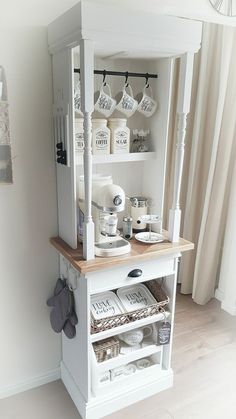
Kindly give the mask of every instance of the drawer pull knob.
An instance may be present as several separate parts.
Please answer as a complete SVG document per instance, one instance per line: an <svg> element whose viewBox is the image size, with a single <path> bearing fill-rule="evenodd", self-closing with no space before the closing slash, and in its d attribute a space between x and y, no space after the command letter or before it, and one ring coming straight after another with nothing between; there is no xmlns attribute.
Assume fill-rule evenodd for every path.
<svg viewBox="0 0 236 419"><path fill-rule="evenodd" d="M130 271L128 275L128 277L135 278L140 277L142 274L142 270L140 269L135 269L131 271Z"/></svg>

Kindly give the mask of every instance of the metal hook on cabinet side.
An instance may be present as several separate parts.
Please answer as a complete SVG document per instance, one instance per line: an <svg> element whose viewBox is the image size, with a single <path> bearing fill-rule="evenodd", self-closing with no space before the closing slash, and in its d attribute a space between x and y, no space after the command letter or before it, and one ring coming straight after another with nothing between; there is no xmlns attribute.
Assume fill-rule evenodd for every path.
<svg viewBox="0 0 236 419"><path fill-rule="evenodd" d="M129 75L128 70L125 74L125 86L128 87L129 85L128 81Z"/></svg>
<svg viewBox="0 0 236 419"><path fill-rule="evenodd" d="M69 266L69 270L68 275L67 284L70 290L70 291L74 292L77 288L77 273L72 266ZM73 274L73 278L72 280L72 276ZM69 273L72 272L72 274Z"/></svg>
<svg viewBox="0 0 236 419"><path fill-rule="evenodd" d="M106 78L107 73L105 69L103 71L103 85L106 86L106 80L105 82Z"/></svg>

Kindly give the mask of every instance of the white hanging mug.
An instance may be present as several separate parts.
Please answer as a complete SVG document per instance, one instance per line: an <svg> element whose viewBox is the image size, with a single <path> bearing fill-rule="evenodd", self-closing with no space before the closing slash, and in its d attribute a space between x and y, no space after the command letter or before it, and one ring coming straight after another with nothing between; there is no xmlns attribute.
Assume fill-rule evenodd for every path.
<svg viewBox="0 0 236 419"><path fill-rule="evenodd" d="M78 82L75 87L74 92L74 109L75 113L83 116L83 114L81 110L81 95L80 82Z"/></svg>
<svg viewBox="0 0 236 419"><path fill-rule="evenodd" d="M112 98L111 91L110 87L108 83L103 83L99 91L95 93L95 102L94 109L106 117L110 117L113 112L116 106L116 100ZM104 87L106 87L108 91L108 95L104 90Z"/></svg>
<svg viewBox="0 0 236 419"><path fill-rule="evenodd" d="M153 98L153 92L151 86L148 84L146 84L142 92L141 100L139 102L137 109L138 112L142 113L145 117L149 117L153 115L157 107L157 103ZM150 95L147 95L146 91L148 90L146 89L150 89ZM139 94L137 98L140 96Z"/></svg>
<svg viewBox="0 0 236 419"><path fill-rule="evenodd" d="M117 103L116 109L122 113L127 117L131 117L135 112L138 106L138 102L134 98L132 89L130 85L126 83L123 88L122 92L121 92L117 95L117 99L118 105ZM129 93L127 93L126 89L129 89Z"/></svg>

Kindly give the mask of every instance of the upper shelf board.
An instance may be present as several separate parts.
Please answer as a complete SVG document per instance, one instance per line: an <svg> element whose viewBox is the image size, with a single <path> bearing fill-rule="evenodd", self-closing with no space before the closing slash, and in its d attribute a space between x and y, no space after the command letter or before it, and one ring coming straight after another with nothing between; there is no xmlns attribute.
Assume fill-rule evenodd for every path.
<svg viewBox="0 0 236 419"><path fill-rule="evenodd" d="M187 52L195 52L199 50L201 39L202 23L198 21L189 20L171 16L158 15L149 13L145 13L135 10L131 13L125 13L122 8L112 5L97 4L88 2L81 1L50 24L48 28L48 37L49 49L51 53L55 52L66 47L76 47L82 39L94 40L95 50L96 55L105 57L142 58L150 59L154 58L181 55Z"/></svg>
<svg viewBox="0 0 236 419"><path fill-rule="evenodd" d="M98 155L93 155L93 163L96 164L103 164L116 163L142 161L152 160L156 158L156 152L146 152L140 153L142 152L138 153L130 153L120 154ZM83 154L81 154L77 152L75 162L76 160L76 165L82 165L83 163Z"/></svg>

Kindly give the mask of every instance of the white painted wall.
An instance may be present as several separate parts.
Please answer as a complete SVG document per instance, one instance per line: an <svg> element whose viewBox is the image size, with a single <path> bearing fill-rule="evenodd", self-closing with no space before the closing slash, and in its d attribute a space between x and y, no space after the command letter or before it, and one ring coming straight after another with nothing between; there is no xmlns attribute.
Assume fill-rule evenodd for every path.
<svg viewBox="0 0 236 419"><path fill-rule="evenodd" d="M223 17L213 9L209 1L210 0L82 0L99 3L116 4L126 13L133 10L147 10L154 13L161 14L166 14L190 18L218 23L228 24L236 26L236 18ZM18 25L46 25L77 3L80 0L39 0L8 0L1 5L0 24L8 22Z"/></svg>
<svg viewBox="0 0 236 419"><path fill-rule="evenodd" d="M118 4L122 7L127 11L127 7L142 10L148 10L158 14L163 14L182 17L204 21L233 25L234 27L236 24L236 17L232 18L222 16L222 15L215 11L208 0L141 0L87 0L89 1L114 3Z"/></svg>
<svg viewBox="0 0 236 419"><path fill-rule="evenodd" d="M57 216L55 170L52 159L51 100L51 63L47 51L47 34L45 28L4 28L0 26L0 63L5 67L8 84L8 93L10 105L10 123L12 144L14 184L10 186L0 186L0 331L0 397L43 381L48 374L53 378L60 359L60 338L51 331L48 317L49 311L45 302L53 288L58 270L58 257L49 243L49 237L57 233Z"/></svg>
<svg viewBox="0 0 236 419"><path fill-rule="evenodd" d="M0 62L5 68L7 75L10 106L10 114L12 141L14 180L13 186L0 186L0 270L1 274L0 309L0 397L39 383L56 376L60 358L60 338L51 331L48 318L49 310L44 303L52 290L58 270L57 255L48 242L49 237L57 233L56 208L56 190L54 166L52 162L51 105L51 74L50 61L47 51L46 29L39 26L46 25L60 14L75 4L78 0L40 0L9 0L1 5L0 24ZM133 8L161 13L217 22L235 24L236 19L222 18L210 6L208 0L149 0L104 0L110 3L116 3L127 12L132 13ZM103 0L92 0L98 2Z"/></svg>

